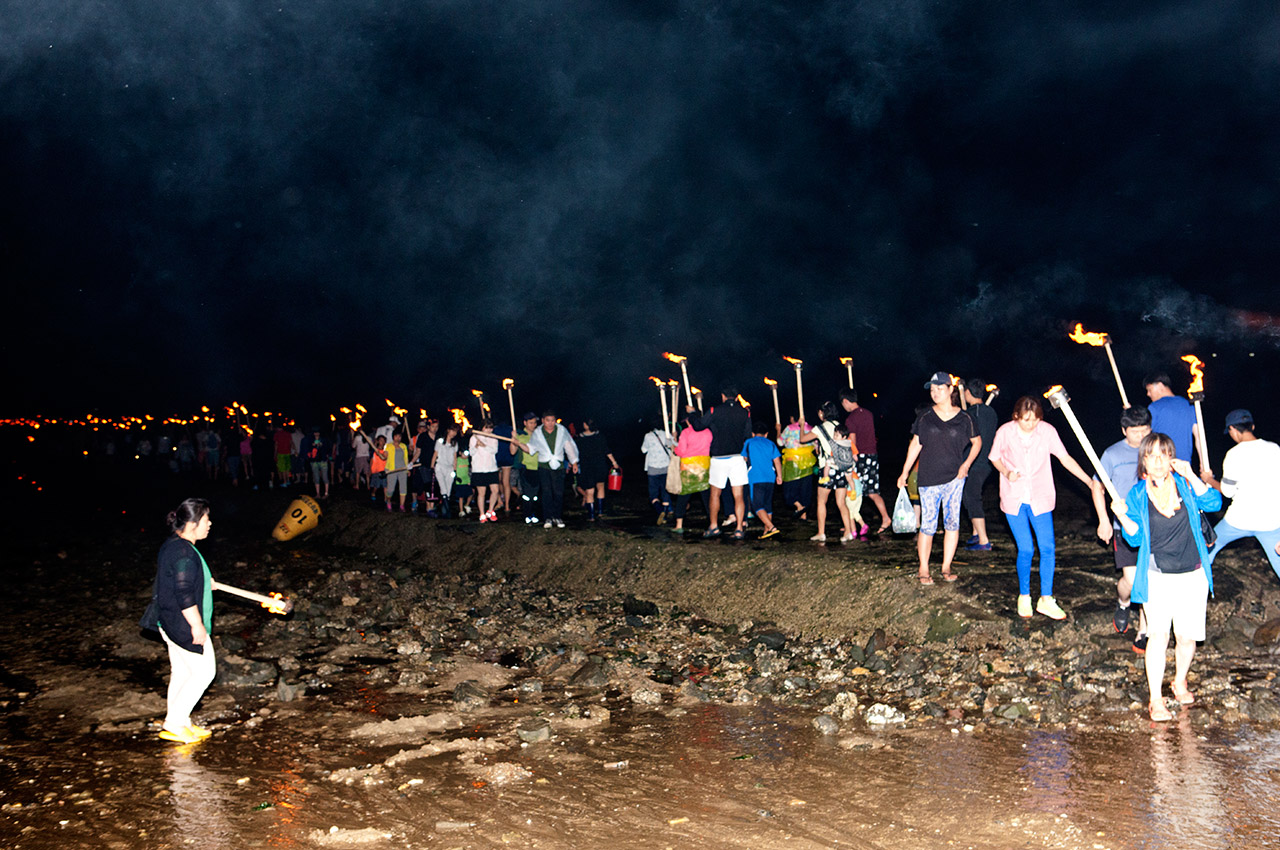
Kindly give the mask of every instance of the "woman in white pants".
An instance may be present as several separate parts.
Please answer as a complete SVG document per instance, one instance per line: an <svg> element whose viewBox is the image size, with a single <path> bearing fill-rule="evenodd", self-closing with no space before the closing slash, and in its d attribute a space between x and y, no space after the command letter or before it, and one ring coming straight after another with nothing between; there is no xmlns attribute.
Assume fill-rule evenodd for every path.
<svg viewBox="0 0 1280 850"><path fill-rule="evenodd" d="M147 628L158 629L169 651L171 675L167 699L167 714L159 735L162 739L180 743L192 743L208 738L211 732L193 723L191 713L216 674L216 663L210 635L212 620L212 579L208 566L194 544L207 537L211 526L208 503L202 499L187 499L168 515L168 523L173 533L162 546L159 554L152 602L142 623Z"/></svg>

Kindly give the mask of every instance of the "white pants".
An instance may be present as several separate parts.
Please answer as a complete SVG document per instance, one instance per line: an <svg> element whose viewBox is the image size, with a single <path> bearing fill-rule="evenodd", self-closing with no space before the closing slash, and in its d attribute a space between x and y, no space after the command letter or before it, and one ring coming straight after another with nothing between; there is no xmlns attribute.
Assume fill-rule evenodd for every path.
<svg viewBox="0 0 1280 850"><path fill-rule="evenodd" d="M1153 570L1148 571L1148 599L1144 606L1149 636L1153 638L1168 634L1171 628L1175 636L1188 640L1201 641L1205 640L1208 590L1208 580L1203 568L1189 572L1169 574Z"/></svg>
<svg viewBox="0 0 1280 850"><path fill-rule="evenodd" d="M161 628L160 633L168 648L171 665L171 676L167 697L167 712L163 728L176 732L192 724L191 713L216 674L216 662L210 637L202 647L203 653L192 653L175 644Z"/></svg>

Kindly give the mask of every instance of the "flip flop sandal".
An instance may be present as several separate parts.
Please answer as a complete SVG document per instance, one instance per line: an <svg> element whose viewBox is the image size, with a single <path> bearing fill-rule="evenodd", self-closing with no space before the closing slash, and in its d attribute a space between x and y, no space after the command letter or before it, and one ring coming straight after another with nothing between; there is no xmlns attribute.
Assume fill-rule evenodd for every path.
<svg viewBox="0 0 1280 850"><path fill-rule="evenodd" d="M1153 703L1149 705L1149 717L1154 722L1168 722L1173 719L1173 715L1164 704L1162 699L1159 703Z"/></svg>
<svg viewBox="0 0 1280 850"><path fill-rule="evenodd" d="M935 583L931 576L922 575L918 575L918 579L919 583L923 586L931 586Z"/></svg>
<svg viewBox="0 0 1280 850"><path fill-rule="evenodd" d="M736 530L730 535L732 539L737 540L745 540L745 533L741 530Z"/></svg>
<svg viewBox="0 0 1280 850"><path fill-rule="evenodd" d="M716 538L722 536L721 528L717 527L703 533L702 538L707 539Z"/></svg>
<svg viewBox="0 0 1280 850"><path fill-rule="evenodd" d="M954 582L958 579L958 575L954 573L950 572L942 572L942 578L947 582Z"/></svg>
<svg viewBox="0 0 1280 850"><path fill-rule="evenodd" d="M1180 705L1187 706L1192 705L1195 701L1195 697L1193 693L1188 690L1179 691L1175 689L1173 692L1174 697L1176 698Z"/></svg>
<svg viewBox="0 0 1280 850"><path fill-rule="evenodd" d="M776 527L770 529L763 532L760 539L766 539L776 535L780 533L780 530Z"/></svg>

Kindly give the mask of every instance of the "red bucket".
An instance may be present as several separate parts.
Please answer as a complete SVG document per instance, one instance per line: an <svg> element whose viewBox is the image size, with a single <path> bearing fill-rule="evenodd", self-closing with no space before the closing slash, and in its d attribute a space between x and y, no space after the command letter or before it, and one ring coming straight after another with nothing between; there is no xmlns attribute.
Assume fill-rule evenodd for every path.
<svg viewBox="0 0 1280 850"><path fill-rule="evenodd" d="M622 487L622 475L621 471L617 469L613 469L609 473L606 486L609 491L620 491Z"/></svg>

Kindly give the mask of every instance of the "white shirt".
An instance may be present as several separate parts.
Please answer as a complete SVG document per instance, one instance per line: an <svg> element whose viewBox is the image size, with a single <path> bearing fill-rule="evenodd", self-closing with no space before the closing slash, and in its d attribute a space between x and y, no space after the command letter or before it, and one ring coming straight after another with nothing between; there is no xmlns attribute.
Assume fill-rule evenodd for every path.
<svg viewBox="0 0 1280 850"><path fill-rule="evenodd" d="M498 468L496 459L499 441L481 432L474 432L470 439L471 469L472 473L486 473L497 472Z"/></svg>
<svg viewBox="0 0 1280 850"><path fill-rule="evenodd" d="M1280 527L1280 446L1268 440L1254 439L1239 443L1229 450L1224 457L1221 490L1223 496L1231 498L1231 504L1224 516L1225 521L1236 528L1259 531L1269 531Z"/></svg>
<svg viewBox="0 0 1280 850"><path fill-rule="evenodd" d="M562 468L566 454L571 464L577 464L579 458L577 446L572 437L564 426L557 424L553 437L554 447L548 444L547 433L542 426L538 426L529 441L530 447L536 456L539 463L548 463L552 469Z"/></svg>

